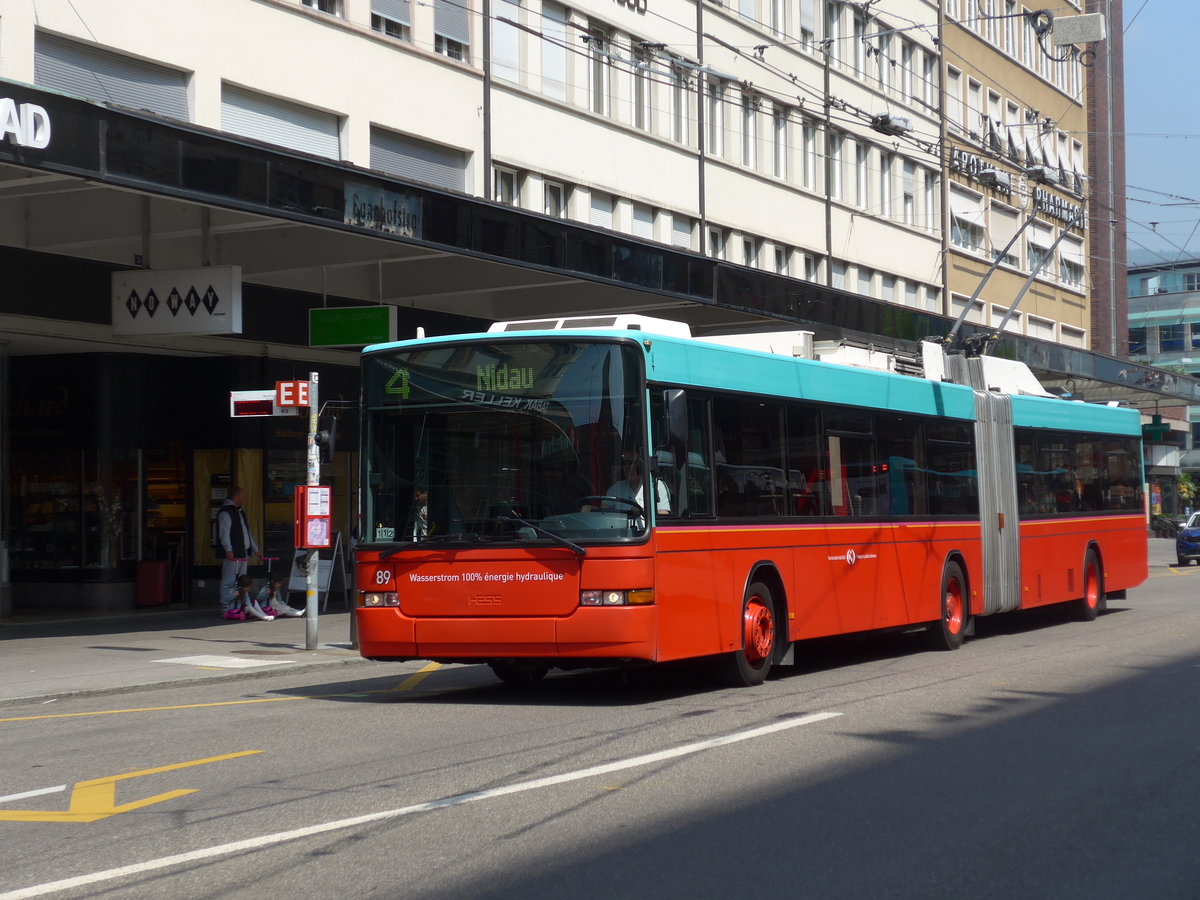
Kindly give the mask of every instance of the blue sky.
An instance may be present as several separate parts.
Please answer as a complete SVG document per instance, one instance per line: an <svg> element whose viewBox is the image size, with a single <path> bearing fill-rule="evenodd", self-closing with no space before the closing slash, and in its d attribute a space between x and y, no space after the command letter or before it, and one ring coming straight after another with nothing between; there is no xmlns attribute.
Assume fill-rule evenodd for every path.
<svg viewBox="0 0 1200 900"><path fill-rule="evenodd" d="M1200 103L1200 3L1195 0L1124 0L1125 32L1125 83L1129 240L1130 261L1139 262L1200 258L1200 120L1196 114Z"/></svg>

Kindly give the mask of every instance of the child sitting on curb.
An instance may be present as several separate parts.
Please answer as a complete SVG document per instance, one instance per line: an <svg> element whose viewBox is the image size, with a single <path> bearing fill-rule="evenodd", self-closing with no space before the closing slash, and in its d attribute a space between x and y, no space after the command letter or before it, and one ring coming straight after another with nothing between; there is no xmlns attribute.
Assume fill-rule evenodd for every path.
<svg viewBox="0 0 1200 900"><path fill-rule="evenodd" d="M298 617L304 615L304 610L294 608L286 603L286 591L282 588L287 576L277 572L273 572L258 593L256 599L252 601L255 607L265 616L279 616Z"/></svg>
<svg viewBox="0 0 1200 900"><path fill-rule="evenodd" d="M251 602L251 590L252 580L247 574L238 575L231 594L223 600L222 618L241 621L246 619ZM257 618L264 618L260 613Z"/></svg>

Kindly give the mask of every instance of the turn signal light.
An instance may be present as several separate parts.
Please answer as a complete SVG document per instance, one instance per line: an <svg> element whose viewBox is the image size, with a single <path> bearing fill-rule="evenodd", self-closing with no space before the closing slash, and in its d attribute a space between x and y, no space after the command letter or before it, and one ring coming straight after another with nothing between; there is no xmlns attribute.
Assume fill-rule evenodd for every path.
<svg viewBox="0 0 1200 900"><path fill-rule="evenodd" d="M580 605L585 606L605 606L650 605L654 603L653 591L648 589L630 591L616 590L590 590L582 591L580 597Z"/></svg>
<svg viewBox="0 0 1200 900"><path fill-rule="evenodd" d="M358 605L361 607L399 607L399 602L398 592L360 592L358 595Z"/></svg>

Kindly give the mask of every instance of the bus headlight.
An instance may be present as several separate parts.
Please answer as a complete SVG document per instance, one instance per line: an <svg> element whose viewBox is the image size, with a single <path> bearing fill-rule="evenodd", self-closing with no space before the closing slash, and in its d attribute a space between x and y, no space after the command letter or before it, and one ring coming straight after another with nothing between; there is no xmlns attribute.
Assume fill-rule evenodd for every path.
<svg viewBox="0 0 1200 900"><path fill-rule="evenodd" d="M394 592L359 592L359 607L399 607L399 602L398 593Z"/></svg>
<svg viewBox="0 0 1200 900"><path fill-rule="evenodd" d="M653 591L648 589L627 591L621 590L586 590L581 592L580 601L581 606L607 606L650 605L654 604Z"/></svg>

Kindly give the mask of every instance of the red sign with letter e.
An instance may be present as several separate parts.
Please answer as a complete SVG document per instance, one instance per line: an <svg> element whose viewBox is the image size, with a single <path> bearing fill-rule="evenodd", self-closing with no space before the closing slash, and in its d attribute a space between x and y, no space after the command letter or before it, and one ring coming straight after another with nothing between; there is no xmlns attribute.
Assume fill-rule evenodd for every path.
<svg viewBox="0 0 1200 900"><path fill-rule="evenodd" d="M306 381L276 381L276 405L280 407L308 407L310 382Z"/></svg>

